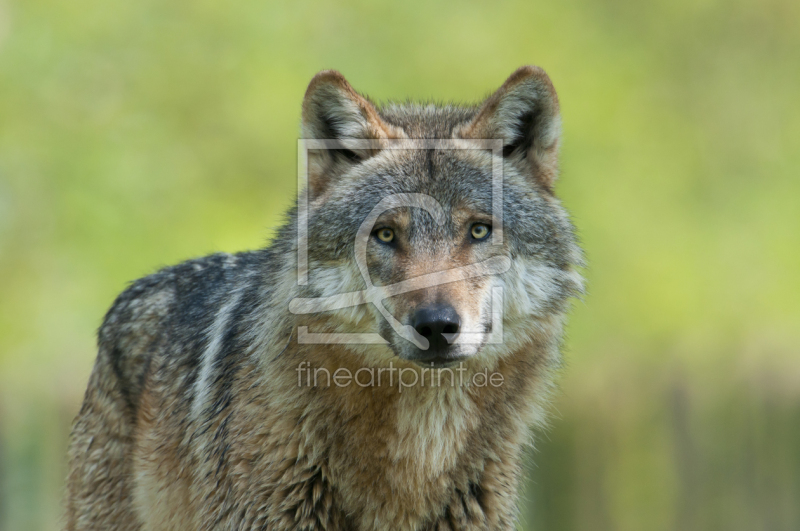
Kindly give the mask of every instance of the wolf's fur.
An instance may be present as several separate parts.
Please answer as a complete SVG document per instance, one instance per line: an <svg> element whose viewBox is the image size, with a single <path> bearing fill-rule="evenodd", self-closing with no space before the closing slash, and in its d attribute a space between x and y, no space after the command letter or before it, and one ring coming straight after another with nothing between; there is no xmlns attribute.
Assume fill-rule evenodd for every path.
<svg viewBox="0 0 800 531"><path fill-rule="evenodd" d="M491 152L411 150L320 151L309 154L309 285L297 283L297 211L293 210L270 248L234 255L220 254L186 262L134 282L114 303L99 331L99 354L71 437L66 529L467 530L513 529L521 453L531 426L542 423L569 298L582 290L575 268L582 261L568 218L553 193L559 135L558 99L547 75L537 67L522 67L480 106L390 104L379 108L353 90L338 72L322 72L311 81L303 106L303 133L306 138L342 139L443 138L504 138L504 245L465 244L464 228L491 215ZM502 255L511 258L511 268L502 274L461 280L387 299L387 309L404 324L415 309L432 301L446 301L460 312L466 330L487 336L492 287L504 287L503 344L453 346L470 375L486 370L503 374L501 386L376 386L298 385L298 365L330 370L397 367L420 372L411 343L399 337L369 304L320 314L294 315L288 309L292 298L330 295L365 288L353 259L355 231L378 201L390 193L428 193L444 207L448 222L439 227L424 210L401 207L383 214L379 223L394 226L398 241L394 250L371 240L367 257L374 284L384 285ZM381 332L387 345L307 345L296 341L300 324L315 332Z"/></svg>

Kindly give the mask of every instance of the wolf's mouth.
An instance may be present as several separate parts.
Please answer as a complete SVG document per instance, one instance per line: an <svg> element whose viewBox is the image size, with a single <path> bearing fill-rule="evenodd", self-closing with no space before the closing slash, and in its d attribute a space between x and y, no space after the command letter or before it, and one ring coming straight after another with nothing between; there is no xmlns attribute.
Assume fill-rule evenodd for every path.
<svg viewBox="0 0 800 531"><path fill-rule="evenodd" d="M469 356L459 356L455 357L441 357L418 359L409 359L419 366L425 368L446 368L453 367L463 362L469 358Z"/></svg>
<svg viewBox="0 0 800 531"><path fill-rule="evenodd" d="M464 353L457 346L451 345L442 349L432 350L413 349L404 356L407 360L412 361L422 367L433 367L435 368L452 366L464 361L471 356Z"/></svg>

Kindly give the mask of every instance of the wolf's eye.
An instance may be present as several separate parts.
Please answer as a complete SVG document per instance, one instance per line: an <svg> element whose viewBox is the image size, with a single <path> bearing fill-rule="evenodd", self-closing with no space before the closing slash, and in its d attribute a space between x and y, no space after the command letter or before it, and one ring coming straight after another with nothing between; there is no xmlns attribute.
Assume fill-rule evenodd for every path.
<svg viewBox="0 0 800 531"><path fill-rule="evenodd" d="M489 225L482 223L477 223L472 226L471 231L471 235L473 239L478 240L482 240L486 238L490 234L491 230Z"/></svg>
<svg viewBox="0 0 800 531"><path fill-rule="evenodd" d="M382 228L377 230L375 234L379 240L385 243L389 243L393 241L394 237L394 231L389 228Z"/></svg>

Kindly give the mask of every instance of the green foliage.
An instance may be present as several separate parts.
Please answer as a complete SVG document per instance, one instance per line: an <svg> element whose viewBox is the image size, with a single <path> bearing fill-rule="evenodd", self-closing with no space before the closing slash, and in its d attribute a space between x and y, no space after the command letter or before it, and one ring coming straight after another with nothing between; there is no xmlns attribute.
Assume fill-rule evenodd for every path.
<svg viewBox="0 0 800 531"><path fill-rule="evenodd" d="M568 363L551 429L540 437L523 508L526 529L795 529L800 527L800 432L798 426L800 315L800 198L799 3L788 0L633 2L624 0L541 2L299 2L234 1L14 0L0 3L0 529L55 529L66 431L79 403L94 356L94 331L114 296L130 281L168 263L214 251L236 251L263 245L295 193L296 142L301 98L309 78L321 68L339 68L357 88L379 100L411 98L473 100L492 91L520 64L535 63L547 69L560 93L564 122L563 169L558 191L573 215L588 254L588 296L576 305L566 346Z"/></svg>

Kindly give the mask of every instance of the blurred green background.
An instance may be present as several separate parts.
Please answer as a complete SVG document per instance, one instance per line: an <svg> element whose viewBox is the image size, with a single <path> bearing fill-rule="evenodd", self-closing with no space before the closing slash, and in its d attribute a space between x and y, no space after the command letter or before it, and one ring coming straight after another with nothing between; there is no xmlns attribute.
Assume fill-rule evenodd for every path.
<svg viewBox="0 0 800 531"><path fill-rule="evenodd" d="M588 296L575 305L566 345L567 362L551 428L541 434L527 472L522 530L800 530L800 4L795 0L712 0L513 2L314 2L122 0L0 0L0 529L14 531L58 529L67 435L95 357L94 333L107 307L127 282L179 260L216 251L237 251L262 246L294 196L300 103L308 80L321 68L338 68L356 88L378 99L476 100L494 90L519 64L534 63L548 70L561 96L564 125L562 176L557 188L574 217L588 256Z"/></svg>

